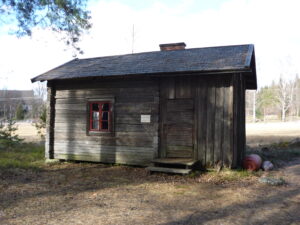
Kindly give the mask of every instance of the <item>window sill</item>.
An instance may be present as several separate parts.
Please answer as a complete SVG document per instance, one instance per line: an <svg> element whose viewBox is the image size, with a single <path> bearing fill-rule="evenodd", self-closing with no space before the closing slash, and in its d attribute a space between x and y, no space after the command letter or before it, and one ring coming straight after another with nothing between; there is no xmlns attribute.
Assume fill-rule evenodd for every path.
<svg viewBox="0 0 300 225"><path fill-rule="evenodd" d="M87 131L87 136L114 136L114 133L111 131L105 132L107 131Z"/></svg>

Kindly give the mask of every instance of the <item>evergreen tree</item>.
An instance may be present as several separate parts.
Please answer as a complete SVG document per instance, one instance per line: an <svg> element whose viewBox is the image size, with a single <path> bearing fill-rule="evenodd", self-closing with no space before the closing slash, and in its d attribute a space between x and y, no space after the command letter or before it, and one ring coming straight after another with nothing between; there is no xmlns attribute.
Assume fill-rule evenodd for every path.
<svg viewBox="0 0 300 225"><path fill-rule="evenodd" d="M49 28L63 35L67 44L71 44L74 48L80 52L80 48L75 46L84 30L88 30L91 26L90 20L90 12L85 9L87 0L0 0L0 23L9 24L17 24L18 28L14 33L18 36L22 36L26 35L31 36L33 28L38 26L44 28Z"/></svg>
<svg viewBox="0 0 300 225"><path fill-rule="evenodd" d="M22 104L18 104L18 107L17 105L15 116L16 120L23 120L25 117L25 111Z"/></svg>
<svg viewBox="0 0 300 225"><path fill-rule="evenodd" d="M4 149L5 150L9 149L13 146L20 143L23 139L19 138L20 137L16 134L15 133L17 130L18 129L16 125L15 126L16 121L9 119L6 126L1 122L0 123L0 150Z"/></svg>
<svg viewBox="0 0 300 225"><path fill-rule="evenodd" d="M258 108L259 112L261 112L263 116L263 120L266 121L266 115L269 108L275 105L276 105L277 102L275 90L272 88L267 86L262 88L261 89L258 93L258 98L257 100L258 104Z"/></svg>

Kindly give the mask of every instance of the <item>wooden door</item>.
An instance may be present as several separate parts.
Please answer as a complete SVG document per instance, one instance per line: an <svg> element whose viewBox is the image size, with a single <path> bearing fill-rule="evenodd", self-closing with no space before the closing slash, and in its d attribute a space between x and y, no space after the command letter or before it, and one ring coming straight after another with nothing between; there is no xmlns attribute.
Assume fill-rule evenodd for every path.
<svg viewBox="0 0 300 225"><path fill-rule="evenodd" d="M171 158L175 157L178 158L192 158L193 154L193 135L194 113L194 103L193 99L189 98L189 99L167 99L166 110L165 121L163 125L163 130L165 139L166 157Z"/></svg>

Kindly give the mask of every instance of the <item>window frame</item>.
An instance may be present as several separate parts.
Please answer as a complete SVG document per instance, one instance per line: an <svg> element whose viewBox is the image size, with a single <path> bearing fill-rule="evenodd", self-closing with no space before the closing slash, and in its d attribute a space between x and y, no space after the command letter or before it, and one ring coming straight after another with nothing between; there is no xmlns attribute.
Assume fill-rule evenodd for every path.
<svg viewBox="0 0 300 225"><path fill-rule="evenodd" d="M111 103L108 101L93 101L89 103L89 111L90 109L89 118L89 131L104 132L110 132L111 130L111 119L112 121ZM99 112L98 125L98 129L93 129L93 120L94 122L93 116L93 112ZM108 113L108 117L107 120L103 120L103 115L102 117L103 112L107 112ZM104 104L108 104L109 107L108 111L103 111L103 106ZM98 104L98 111L93 110L93 104ZM102 122L108 122L107 129L104 129L103 126Z"/></svg>
<svg viewBox="0 0 300 225"><path fill-rule="evenodd" d="M88 99L87 102L87 123L86 128L87 134L88 136L92 135L92 136L96 135L97 136L108 135L112 135L114 131L114 98L112 97L108 98L94 99ZM99 118L98 123L99 129L92 129L92 114L93 110L92 109L92 104L94 103L101 104L101 107L105 103L108 103L109 105L109 111L104 111L104 112L108 112L108 120L104 120L104 121L108 121L108 129L101 129L101 121L103 121L101 118L101 112L103 112L101 108L99 108Z"/></svg>

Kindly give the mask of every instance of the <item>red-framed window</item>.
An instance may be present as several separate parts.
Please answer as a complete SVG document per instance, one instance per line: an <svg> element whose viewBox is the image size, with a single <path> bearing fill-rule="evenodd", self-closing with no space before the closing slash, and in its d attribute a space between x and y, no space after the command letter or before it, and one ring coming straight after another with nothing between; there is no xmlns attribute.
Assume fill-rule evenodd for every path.
<svg viewBox="0 0 300 225"><path fill-rule="evenodd" d="M100 102L96 101L98 102L90 102L89 105L90 114L89 121L89 130L92 131L99 131L110 132L111 130L112 124L112 106L111 102L107 101Z"/></svg>

